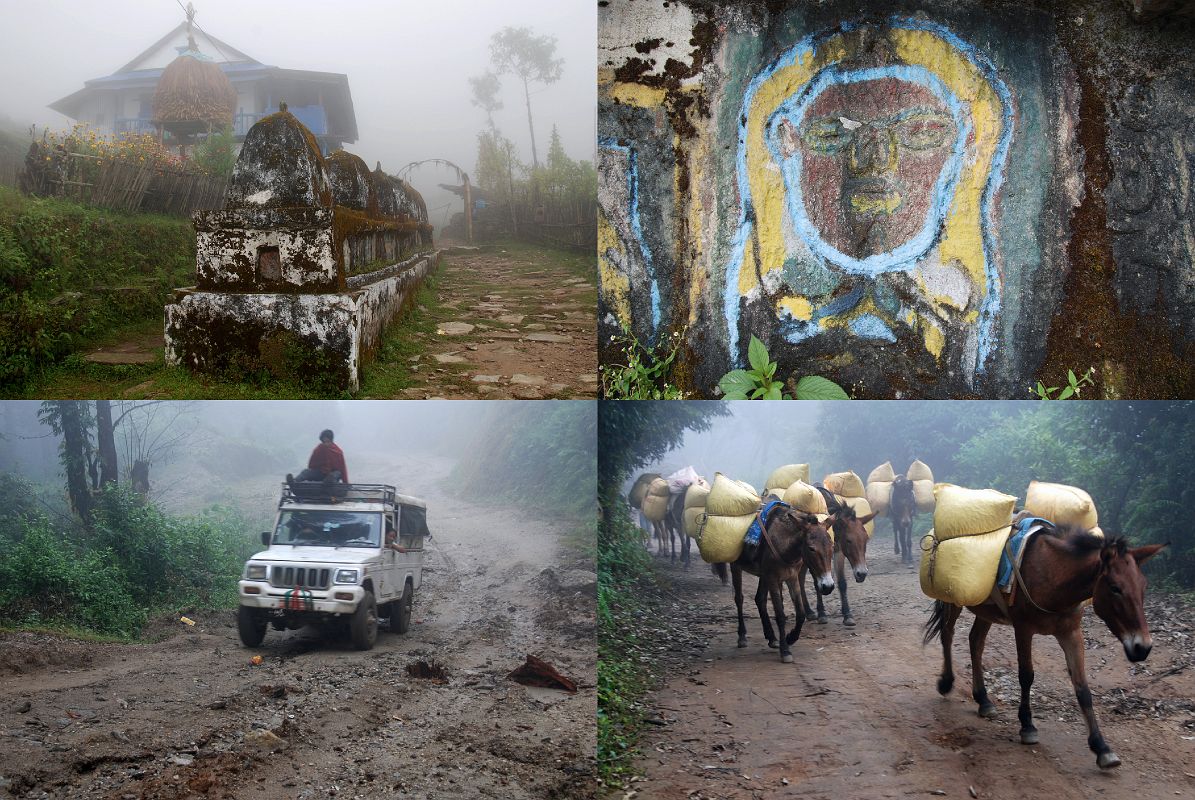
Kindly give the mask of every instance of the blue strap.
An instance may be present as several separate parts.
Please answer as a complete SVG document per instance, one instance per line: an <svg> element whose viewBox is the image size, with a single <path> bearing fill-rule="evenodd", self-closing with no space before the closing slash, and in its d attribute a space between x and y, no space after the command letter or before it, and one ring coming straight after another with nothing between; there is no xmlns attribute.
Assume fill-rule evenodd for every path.
<svg viewBox="0 0 1195 800"><path fill-rule="evenodd" d="M762 535L762 530L760 527L760 518L762 518L766 524L769 519L771 514L777 506L781 506L785 508L790 508L790 506L781 500L771 500L766 503L760 511L758 516L750 525L744 538L745 544L758 544Z"/></svg>
<svg viewBox="0 0 1195 800"><path fill-rule="evenodd" d="M998 571L997 582L1000 590L1007 593L1011 590L1013 579L1013 559L1018 559L1026 541L1029 530L1036 525L1042 524L1053 526L1052 521L1038 517L1027 517L1018 523L1001 554Z"/></svg>

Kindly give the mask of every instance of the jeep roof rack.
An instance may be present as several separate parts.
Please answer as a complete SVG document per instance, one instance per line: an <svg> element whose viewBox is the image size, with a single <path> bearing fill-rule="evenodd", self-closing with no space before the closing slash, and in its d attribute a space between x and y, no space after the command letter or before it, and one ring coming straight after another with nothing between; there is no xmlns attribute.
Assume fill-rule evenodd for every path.
<svg viewBox="0 0 1195 800"><path fill-rule="evenodd" d="M321 503L334 496L337 502L378 502L391 506L396 504L397 492L394 486L385 484L341 483L326 484L321 482L297 482L293 485L283 482L279 507L288 502L307 503Z"/></svg>

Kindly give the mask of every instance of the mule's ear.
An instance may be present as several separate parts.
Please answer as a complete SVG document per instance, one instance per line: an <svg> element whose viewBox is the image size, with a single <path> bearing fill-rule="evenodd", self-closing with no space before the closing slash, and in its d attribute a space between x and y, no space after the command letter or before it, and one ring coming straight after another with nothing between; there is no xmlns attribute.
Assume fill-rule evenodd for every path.
<svg viewBox="0 0 1195 800"><path fill-rule="evenodd" d="M1153 556L1162 549L1170 544L1168 542L1161 544L1154 544L1133 548L1129 552L1136 561L1138 565L1142 564Z"/></svg>
<svg viewBox="0 0 1195 800"><path fill-rule="evenodd" d="M879 512L873 512L863 517L858 520L861 524L865 525L870 522L879 515Z"/></svg>

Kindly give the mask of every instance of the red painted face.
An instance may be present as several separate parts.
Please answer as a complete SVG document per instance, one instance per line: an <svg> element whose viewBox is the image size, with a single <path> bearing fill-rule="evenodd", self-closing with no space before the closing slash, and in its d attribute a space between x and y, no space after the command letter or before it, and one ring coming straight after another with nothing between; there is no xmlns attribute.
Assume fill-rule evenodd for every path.
<svg viewBox="0 0 1195 800"><path fill-rule="evenodd" d="M807 110L798 132L785 120L781 130L783 149L789 154L799 147L802 157L801 189L808 218L828 245L856 259L890 251L912 238L923 227L932 204L934 186L948 158L958 130L945 105L930 90L918 84L896 78L881 78L831 86L822 91Z"/></svg>

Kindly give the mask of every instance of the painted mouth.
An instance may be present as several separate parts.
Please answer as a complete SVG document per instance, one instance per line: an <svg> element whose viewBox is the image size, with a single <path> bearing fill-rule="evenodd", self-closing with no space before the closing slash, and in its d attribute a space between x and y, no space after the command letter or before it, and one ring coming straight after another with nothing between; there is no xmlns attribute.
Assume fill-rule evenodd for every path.
<svg viewBox="0 0 1195 800"><path fill-rule="evenodd" d="M856 179L847 181L844 192L847 200L848 210L854 214L869 215L891 214L901 206L902 200L901 187L898 182L873 178Z"/></svg>

